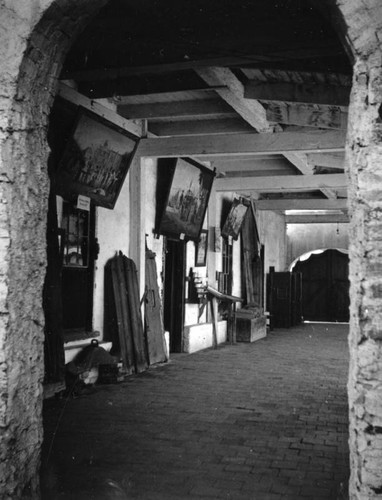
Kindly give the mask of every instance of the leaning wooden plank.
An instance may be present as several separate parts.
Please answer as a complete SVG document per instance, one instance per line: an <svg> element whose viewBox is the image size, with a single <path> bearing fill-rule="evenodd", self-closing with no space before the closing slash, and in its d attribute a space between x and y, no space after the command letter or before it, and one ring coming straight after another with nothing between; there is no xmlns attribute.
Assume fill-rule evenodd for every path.
<svg viewBox="0 0 382 500"><path fill-rule="evenodd" d="M134 365L132 341L130 333L130 327L128 313L126 293L126 289L122 273L119 267L118 257L116 256L111 261L111 269L113 289L115 306L117 318L117 322L122 360L128 373L133 373Z"/></svg>
<svg viewBox="0 0 382 500"><path fill-rule="evenodd" d="M149 361L150 364L167 361L165 345L164 331L157 277L157 269L155 259L155 253L149 250L146 250L146 288L145 313L145 322Z"/></svg>
<svg viewBox="0 0 382 500"><path fill-rule="evenodd" d="M135 264L132 259L129 259L120 252L119 258L125 274L127 294L127 299L129 307L131 328L134 347L135 365L137 374L147 369L148 365L146 355L145 342L139 295L139 289L137 275L137 270Z"/></svg>

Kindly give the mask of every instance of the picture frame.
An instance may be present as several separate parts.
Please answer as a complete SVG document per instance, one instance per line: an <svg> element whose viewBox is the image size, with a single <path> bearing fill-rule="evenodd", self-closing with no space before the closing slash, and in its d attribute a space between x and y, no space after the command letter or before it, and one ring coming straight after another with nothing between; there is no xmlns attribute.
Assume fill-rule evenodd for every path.
<svg viewBox="0 0 382 500"><path fill-rule="evenodd" d="M241 198L235 197L232 202L229 212L222 229L221 233L223 237L232 238L235 240L237 240L240 233L241 227L247 212L249 205L247 201Z"/></svg>
<svg viewBox="0 0 382 500"><path fill-rule="evenodd" d="M215 171L208 168L189 158L178 158L169 165L170 174L166 196L155 233L165 235L171 239L182 240L191 240L198 242L202 228L209 200L210 193L215 175Z"/></svg>
<svg viewBox="0 0 382 500"><path fill-rule="evenodd" d="M206 266L207 255L208 245L208 231L203 229L200 233L200 237L198 242L195 242L195 267L202 267Z"/></svg>
<svg viewBox="0 0 382 500"><path fill-rule="evenodd" d="M55 192L70 201L80 194L89 197L96 205L110 209L113 209L138 146L139 138L129 133L116 125L84 108L79 107L74 127L68 140L53 180Z"/></svg>

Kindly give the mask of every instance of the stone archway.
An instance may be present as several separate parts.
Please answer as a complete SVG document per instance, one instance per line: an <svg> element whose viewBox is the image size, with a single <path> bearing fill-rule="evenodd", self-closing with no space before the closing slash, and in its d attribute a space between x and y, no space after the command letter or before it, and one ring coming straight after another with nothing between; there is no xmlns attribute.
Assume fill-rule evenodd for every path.
<svg viewBox="0 0 382 500"><path fill-rule="evenodd" d="M0 162L1 167L0 238L1 267L0 286L0 391L0 462L7 465L0 472L0 498L38 498L38 474L42 436L41 408L42 404L43 352L43 337L42 288L45 274L46 256L45 234L48 190L47 162L48 152L46 131L49 114L56 88L57 80L65 55L76 35L88 21L90 16L104 4L106 0L65 0L59 1L48 0L39 2L2 2L1 11L2 28L0 49L2 64L0 115Z"/></svg>
<svg viewBox="0 0 382 500"><path fill-rule="evenodd" d="M0 216L0 313L0 461L7 464L0 474L0 490L3 498L38 497L37 475L42 437L41 414L41 399L43 323L41 294L45 268L45 225L47 196L48 192L46 126L62 62L72 41L91 16L106 0L21 0L17 2L3 1L2 6L2 25L0 51L2 58L0 113L0 187L1 191ZM351 466L350 497L354 499L382 498L382 351L382 254L381 239L382 179L380 167L382 158L382 6L379 0L329 0L321 2L332 8L355 59L347 154L349 161L351 224L350 266L351 288L351 327L350 344L351 358L349 383Z"/></svg>
<svg viewBox="0 0 382 500"><path fill-rule="evenodd" d="M349 114L347 153L349 168L349 206L351 214L349 245L351 290L350 327L349 345L350 349L350 364L348 388L350 417L350 460L351 474L349 492L351 499L371 499L382 498L382 304L382 248L380 243L382 232L381 208L382 176L381 172L382 158L382 121L381 117L382 93L382 4L376 0L369 0L365 2L349 1L336 1L347 26L347 37L355 59L352 93Z"/></svg>

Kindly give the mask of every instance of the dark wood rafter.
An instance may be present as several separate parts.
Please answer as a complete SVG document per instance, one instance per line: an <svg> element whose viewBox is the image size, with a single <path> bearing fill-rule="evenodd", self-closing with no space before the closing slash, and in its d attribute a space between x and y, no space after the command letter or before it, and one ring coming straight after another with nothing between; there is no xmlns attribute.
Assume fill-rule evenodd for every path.
<svg viewBox="0 0 382 500"><path fill-rule="evenodd" d="M252 99L264 101L274 101L289 102L335 106L342 106L347 107L349 103L350 93L351 87L346 87L334 85L310 84L305 83L303 84L279 82L269 82L265 83L256 81L251 81L246 83L244 96L248 99Z"/></svg>

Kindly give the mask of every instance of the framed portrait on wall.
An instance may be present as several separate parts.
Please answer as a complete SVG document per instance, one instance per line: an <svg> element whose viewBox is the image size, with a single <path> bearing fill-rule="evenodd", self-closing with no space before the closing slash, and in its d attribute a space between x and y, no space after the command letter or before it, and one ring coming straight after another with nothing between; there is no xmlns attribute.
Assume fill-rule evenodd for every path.
<svg viewBox="0 0 382 500"><path fill-rule="evenodd" d="M78 111L76 122L61 159L54 180L55 192L68 200L78 195L83 195L92 199L96 205L111 209L114 207L132 160L135 154L139 139L126 131L103 118L85 109L80 107Z"/></svg>
<svg viewBox="0 0 382 500"><path fill-rule="evenodd" d="M174 239L182 239L198 241L202 228L212 186L215 175L215 171L208 168L188 158L179 158L168 168L172 169L166 198L156 232Z"/></svg>
<svg viewBox="0 0 382 500"><path fill-rule="evenodd" d="M233 201L229 212L222 229L221 233L223 237L230 237L236 240L238 238L241 228L243 222L250 204L245 200L235 197Z"/></svg>
<svg viewBox="0 0 382 500"><path fill-rule="evenodd" d="M195 266L197 267L201 267L206 266L207 255L208 243L208 231L206 230L202 230L200 234L199 242L195 242Z"/></svg>

